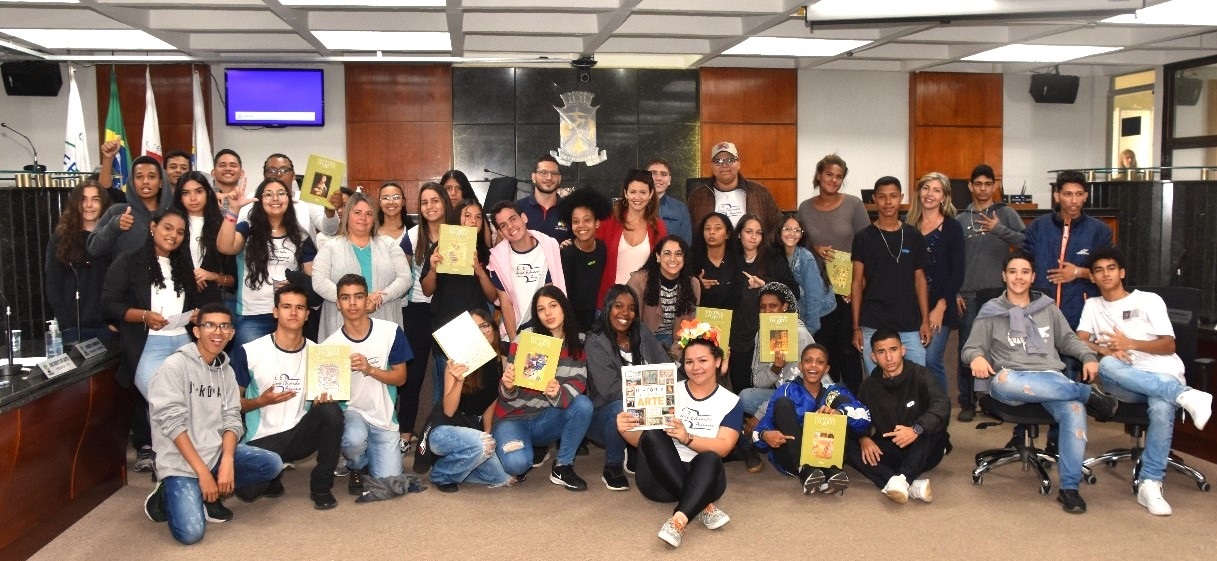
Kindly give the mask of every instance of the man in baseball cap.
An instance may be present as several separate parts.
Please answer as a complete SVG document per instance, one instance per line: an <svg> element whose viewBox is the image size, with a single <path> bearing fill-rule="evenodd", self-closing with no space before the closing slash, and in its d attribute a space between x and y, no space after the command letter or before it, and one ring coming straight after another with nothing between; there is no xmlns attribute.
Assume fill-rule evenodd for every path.
<svg viewBox="0 0 1217 561"><path fill-rule="evenodd" d="M734 227L745 213L753 213L760 217L766 232L777 225L780 212L769 190L764 185L745 179L740 173L740 160L738 148L733 142L722 141L714 144L709 151L713 178L692 190L687 197L688 207L693 224L698 225L704 217L712 212L719 212L729 217Z"/></svg>

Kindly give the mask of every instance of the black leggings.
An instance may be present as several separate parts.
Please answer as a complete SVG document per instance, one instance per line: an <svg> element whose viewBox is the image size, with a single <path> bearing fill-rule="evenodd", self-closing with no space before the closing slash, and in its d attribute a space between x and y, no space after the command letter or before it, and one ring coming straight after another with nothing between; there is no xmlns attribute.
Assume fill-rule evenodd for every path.
<svg viewBox="0 0 1217 561"><path fill-rule="evenodd" d="M831 374L834 380L846 385L855 396L864 377L861 355L853 345L852 310L849 303L845 302L842 296L836 295L836 309L821 318L821 327L814 335L815 340L827 348L831 367Z"/></svg>
<svg viewBox="0 0 1217 561"><path fill-rule="evenodd" d="M403 310L403 319L402 326L414 358L407 362L407 378L405 383L398 387L399 391L397 406L399 432L413 434L417 419L422 386L427 373L427 365L432 353L431 306L430 302L411 302ZM427 393L427 400L431 399L431 392Z"/></svg>
<svg viewBox="0 0 1217 561"><path fill-rule="evenodd" d="M661 430L649 430L643 432L639 442L639 459L636 468L636 484L644 497L657 502L677 502L674 512L681 512L691 521L708 505L717 500L724 494L726 487L725 472L722 459L713 452L700 452L688 463L682 462L672 439Z"/></svg>

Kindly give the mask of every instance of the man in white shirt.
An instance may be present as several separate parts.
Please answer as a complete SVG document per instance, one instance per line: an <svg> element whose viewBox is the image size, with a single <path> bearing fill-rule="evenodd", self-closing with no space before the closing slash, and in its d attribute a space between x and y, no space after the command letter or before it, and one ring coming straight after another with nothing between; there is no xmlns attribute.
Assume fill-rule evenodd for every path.
<svg viewBox="0 0 1217 561"><path fill-rule="evenodd" d="M531 300L537 290L547 284L553 284L565 293L567 289L562 264L559 243L553 238L541 232L528 229L528 218L515 203L504 201L492 207L490 215L503 240L490 250L489 269L491 280L497 290L508 340L514 340L519 330L528 326L532 318Z"/></svg>

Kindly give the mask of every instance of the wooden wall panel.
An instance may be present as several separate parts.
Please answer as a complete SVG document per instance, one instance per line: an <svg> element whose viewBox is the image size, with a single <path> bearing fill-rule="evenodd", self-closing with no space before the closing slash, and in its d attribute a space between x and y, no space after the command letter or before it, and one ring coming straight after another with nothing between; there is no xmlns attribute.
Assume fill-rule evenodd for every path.
<svg viewBox="0 0 1217 561"><path fill-rule="evenodd" d="M974 166L983 162L993 167L1000 183L1002 175L1003 132L1002 121L1003 102L1002 79L1001 74L948 73L923 72L910 74L910 165L908 183L913 186L919 177L931 171L938 171L954 179L967 178Z"/></svg>
<svg viewBox="0 0 1217 561"><path fill-rule="evenodd" d="M756 177L795 178L797 170L797 125L724 124L720 123L706 123L702 125L701 146L699 153L704 157L703 166L708 166L709 150L716 144L722 141L735 142L740 153L741 175L750 179Z"/></svg>
<svg viewBox="0 0 1217 561"><path fill-rule="evenodd" d="M704 68L700 70L701 122L797 123L797 71L785 69L719 68Z"/></svg>
<svg viewBox="0 0 1217 561"><path fill-rule="evenodd" d="M210 82L210 69L208 65L171 64L150 66L151 76L161 134L163 153L176 148L190 152L193 142L193 120L192 67L199 70L201 79ZM133 160L141 153L142 136L145 106L145 65L124 65L120 66L98 65L96 69L97 80L98 128L98 140L104 139L105 122L109 107L111 68L117 72L120 104L127 136L127 145ZM210 116L211 103L210 98L211 86L204 84L203 92L204 102Z"/></svg>
<svg viewBox="0 0 1217 561"><path fill-rule="evenodd" d="M909 180L910 185L923 175L931 171L941 172L953 179L967 179L975 166L982 162L987 163L996 170L1000 170L1002 163L1002 129L993 127L916 127L913 132L913 160L916 164Z"/></svg>

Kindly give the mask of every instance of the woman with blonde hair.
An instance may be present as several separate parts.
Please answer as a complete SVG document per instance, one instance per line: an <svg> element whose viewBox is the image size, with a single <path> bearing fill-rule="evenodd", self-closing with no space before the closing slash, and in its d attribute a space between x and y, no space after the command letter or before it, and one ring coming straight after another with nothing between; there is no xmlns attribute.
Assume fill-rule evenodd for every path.
<svg viewBox="0 0 1217 561"><path fill-rule="evenodd" d="M926 246L926 265L924 271L927 281L931 338L926 350L926 367L934 374L943 390L948 390L944 358L947 340L951 330L959 325L961 314L957 306L957 299L964 280L965 239L962 226L955 218L956 210L951 201L950 179L942 173L931 172L921 178L910 202L906 223L921 230Z"/></svg>

